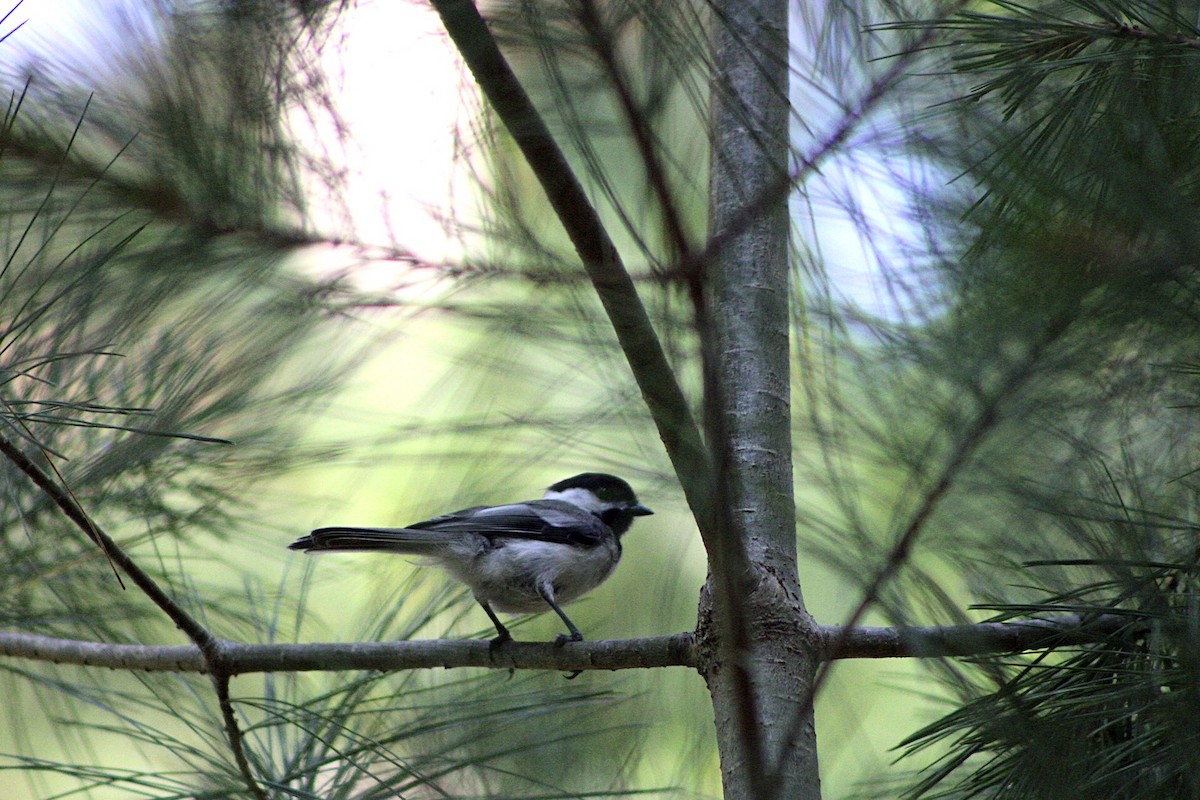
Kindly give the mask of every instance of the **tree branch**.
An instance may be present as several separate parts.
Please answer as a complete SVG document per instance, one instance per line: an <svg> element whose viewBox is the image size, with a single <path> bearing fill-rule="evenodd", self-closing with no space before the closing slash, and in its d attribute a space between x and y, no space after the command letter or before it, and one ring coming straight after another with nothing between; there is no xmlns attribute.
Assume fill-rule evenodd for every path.
<svg viewBox="0 0 1200 800"><path fill-rule="evenodd" d="M432 640L360 643L246 644L221 640L224 666L230 676L260 673L364 670L387 671L438 668L542 669L559 671L640 669L697 666L694 636L690 631L664 636L618 640L574 642L563 648L552 643L510 642L494 652L487 640ZM1094 644L1137 621L1125 615L1107 614L1085 617L1071 613L1053 618L950 626L898 627L857 627L847 633L841 626L820 626L824 659L931 658L979 656ZM61 664L151 672L208 673L209 663L196 645L170 646L100 643L0 630L0 656Z"/></svg>
<svg viewBox="0 0 1200 800"><path fill-rule="evenodd" d="M362 670L394 671L410 669L476 667L503 669L540 669L564 671L630 669L694 665L693 634L680 633L668 636L625 640L573 642L562 648L553 643L509 642L494 650L487 640L441 640L353 643L279 644L250 644L222 641L224 667L233 675L273 672ZM99 643L12 632L0 632L0 656L114 669L182 673L205 673L210 667L197 647Z"/></svg>
<svg viewBox="0 0 1200 800"><path fill-rule="evenodd" d="M820 626L825 645L823 660L895 658L925 658L964 657L1043 650L1094 643L1130 625L1133 620L1128 615L1108 614L1084 617L1074 613L1051 618L1003 622L989 622L950 626L900 627L856 627L848 632L841 626Z"/></svg>

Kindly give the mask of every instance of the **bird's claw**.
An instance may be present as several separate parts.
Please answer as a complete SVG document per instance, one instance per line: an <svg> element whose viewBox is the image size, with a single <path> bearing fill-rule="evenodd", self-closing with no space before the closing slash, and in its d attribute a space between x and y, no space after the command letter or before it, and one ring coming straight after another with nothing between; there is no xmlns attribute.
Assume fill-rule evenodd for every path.
<svg viewBox="0 0 1200 800"><path fill-rule="evenodd" d="M495 637L489 641L489 654L494 656L499 649L512 640L512 635L506 632Z"/></svg>
<svg viewBox="0 0 1200 800"><path fill-rule="evenodd" d="M560 648L569 642L574 642L583 641L584 637L581 633L575 632L569 635L565 634L558 634L554 641L555 646Z"/></svg>
<svg viewBox="0 0 1200 800"><path fill-rule="evenodd" d="M583 635L576 631L569 635L563 634L558 634L554 640L555 647L560 648L569 642L576 642L585 640ZM577 670L563 676L568 680L572 680L582 674L582 670Z"/></svg>

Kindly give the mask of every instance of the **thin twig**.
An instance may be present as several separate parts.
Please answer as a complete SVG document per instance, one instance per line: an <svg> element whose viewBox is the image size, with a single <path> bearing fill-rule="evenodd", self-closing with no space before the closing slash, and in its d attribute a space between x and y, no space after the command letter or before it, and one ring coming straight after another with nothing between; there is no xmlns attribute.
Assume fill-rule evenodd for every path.
<svg viewBox="0 0 1200 800"><path fill-rule="evenodd" d="M230 683L231 677L223 665L220 672L211 673L224 723L227 737L230 742L236 765L252 793L260 800L267 800L267 796L254 777L243 743L243 735L238 724L230 693Z"/></svg>
<svg viewBox="0 0 1200 800"><path fill-rule="evenodd" d="M1049 618L943 626L901 627L857 627L850 629L839 626L821 626L825 646L824 660L894 658L929 658L966 657L1048 650L1065 647L1093 644L1139 623L1136 617L1118 614L1087 615L1068 614ZM1148 628L1151 623L1142 621Z"/></svg>

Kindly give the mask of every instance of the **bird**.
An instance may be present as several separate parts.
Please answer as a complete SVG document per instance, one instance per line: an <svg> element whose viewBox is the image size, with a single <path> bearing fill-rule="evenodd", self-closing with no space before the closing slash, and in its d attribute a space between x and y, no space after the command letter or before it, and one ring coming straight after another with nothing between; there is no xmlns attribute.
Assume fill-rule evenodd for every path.
<svg viewBox="0 0 1200 800"><path fill-rule="evenodd" d="M491 642L493 648L513 638L496 613L538 613L553 609L570 633L556 636L556 646L585 639L579 629L561 608L596 588L614 572L622 554L621 539L637 517L651 515L653 510L640 503L631 486L622 479L606 473L584 472L550 485L541 499L496 506L474 506L398 528L324 526L293 542L288 548L313 553L340 552L386 552L425 557L468 587L499 633Z"/></svg>

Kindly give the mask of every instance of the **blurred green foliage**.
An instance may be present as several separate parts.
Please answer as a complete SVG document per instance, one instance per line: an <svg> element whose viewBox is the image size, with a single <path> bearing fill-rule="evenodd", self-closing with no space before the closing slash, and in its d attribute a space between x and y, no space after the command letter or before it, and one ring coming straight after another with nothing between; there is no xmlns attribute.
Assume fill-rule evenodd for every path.
<svg viewBox="0 0 1200 800"><path fill-rule="evenodd" d="M1064 797L1064 782L1110 796L1190 796L1194 597L1195 339L1196 5L1187 1L963 3L948 17L934 4L833 2L797 11L793 33L795 438L802 582L811 612L831 624L849 612L915 514L936 497L911 560L883 596L870 621L919 624L1066 611L1129 613L1135 633L1069 654L964 662L840 665L817 706L826 794ZM12 97L0 139L0 415L5 435L59 473L83 505L219 635L264 642L486 635L487 622L438 577L393 558L349 557L306 564L281 546L311 524L398 524L461 505L519 499L576 470L602 468L624 475L659 513L628 538L622 569L571 616L594 638L661 634L691 627L705 559L611 332L527 169L486 115L459 130L465 167L477 177L482 215L446 224L468 243L461 262L430 265L393 248L396 292L368 291L355 280L371 253L355 244L340 157L353 140L330 73L348 3L125 3L118 47L98 36L91 55L0 59ZM255 767L281 796L715 794L719 788L707 698L699 678L680 670L581 677L432 674L239 677L233 689ZM6 661L5 787L34 796L90 785L97 797L239 796L212 695L204 678L121 675ZM494 29L616 234L684 384L700 404L695 335L666 225L604 73L567 4L492 3ZM109 641L179 640L136 592L120 592L101 554L11 467L2 467L5 506L0 518L0 622L7 629ZM614 3L602 6L694 245L705 236L709 83L703 3ZM903 742L934 765L911 782L885 751ZM900 84L881 83L895 55L932 30ZM1045 770L1040 751L1071 741L1071 769ZM519 638L551 638L556 620L519 623ZM942 721L917 729L948 696L959 704ZM872 294L852 286L852 270L872 277Z"/></svg>

